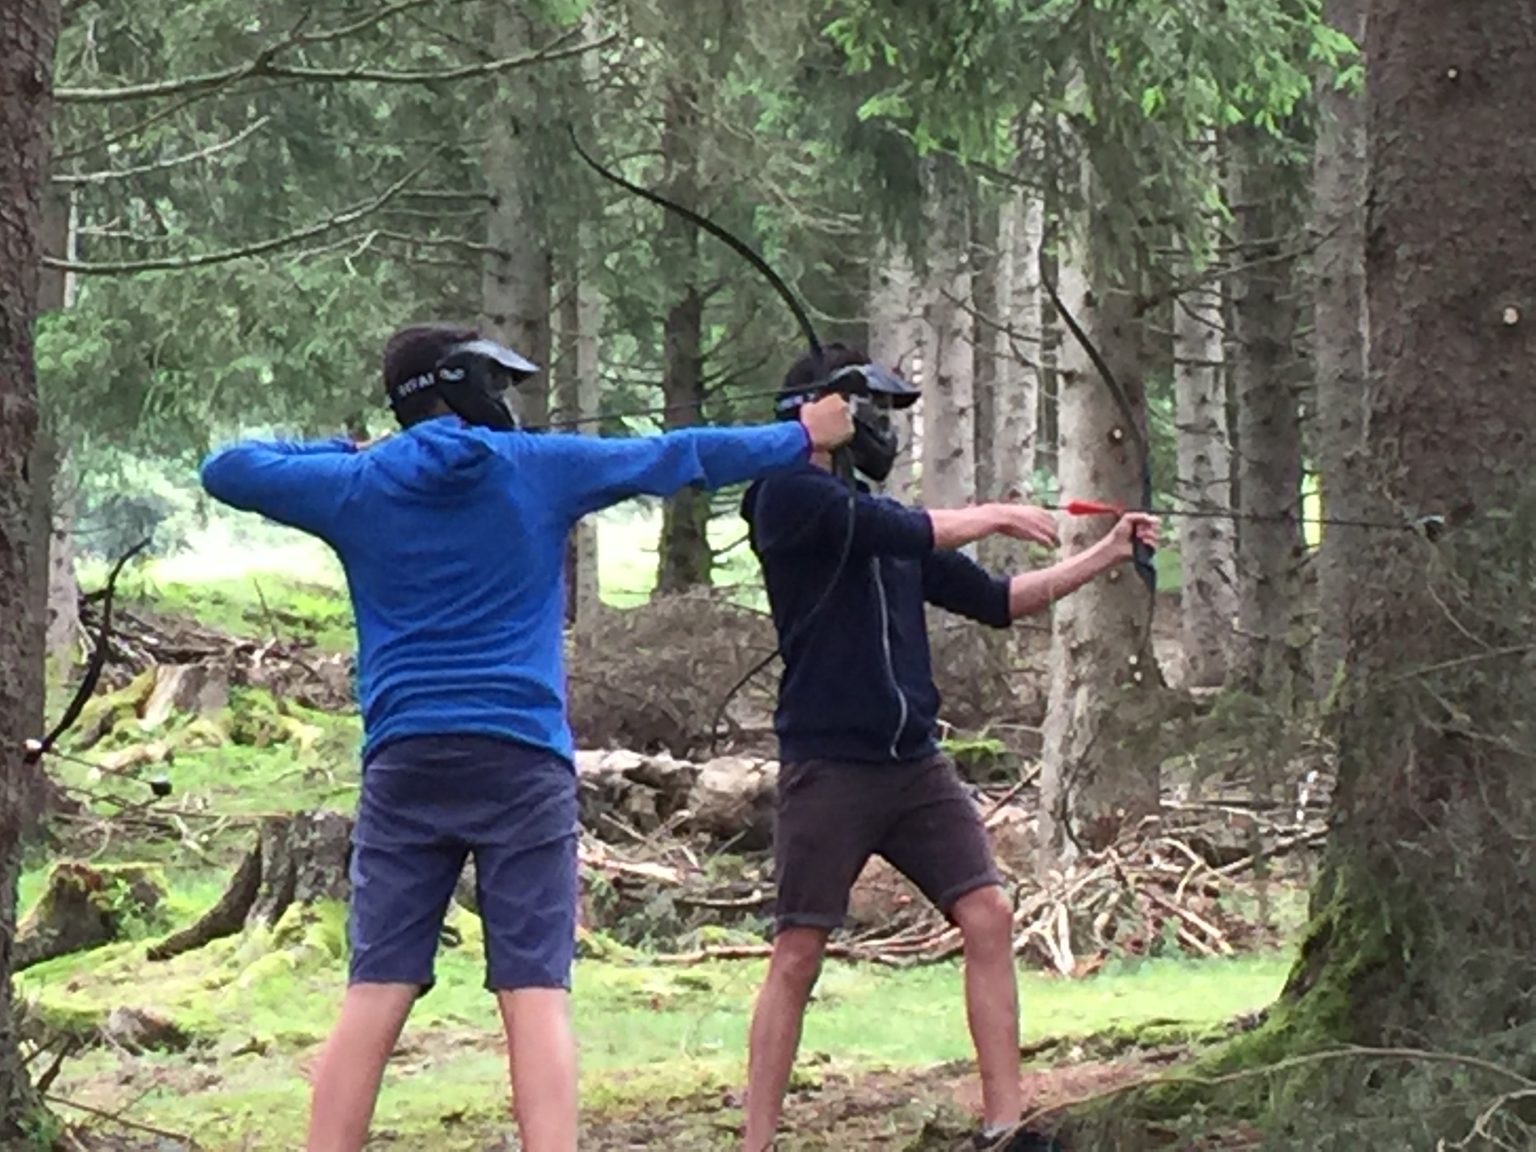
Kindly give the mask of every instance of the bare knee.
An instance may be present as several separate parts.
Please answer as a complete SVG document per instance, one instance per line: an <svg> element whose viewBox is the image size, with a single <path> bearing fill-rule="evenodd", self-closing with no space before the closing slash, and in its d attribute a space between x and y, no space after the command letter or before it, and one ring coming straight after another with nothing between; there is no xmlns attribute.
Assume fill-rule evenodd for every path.
<svg viewBox="0 0 1536 1152"><path fill-rule="evenodd" d="M990 955L996 953L1011 953L1013 932L1012 909L1004 890L999 885L989 885L965 894L952 906L951 915L960 929L968 953Z"/></svg>
<svg viewBox="0 0 1536 1152"><path fill-rule="evenodd" d="M820 974L828 933L821 929L790 927L779 932L775 938L770 965L769 978L787 992L801 999L808 998Z"/></svg>

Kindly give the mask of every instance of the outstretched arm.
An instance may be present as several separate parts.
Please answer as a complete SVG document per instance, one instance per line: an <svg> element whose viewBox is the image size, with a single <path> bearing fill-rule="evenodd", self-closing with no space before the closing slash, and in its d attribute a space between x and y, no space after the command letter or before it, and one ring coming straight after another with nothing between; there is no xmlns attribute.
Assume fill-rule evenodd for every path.
<svg viewBox="0 0 1536 1152"><path fill-rule="evenodd" d="M782 422L759 427L683 429L658 436L624 439L565 435L541 437L535 449L535 465L544 471L549 499L573 520L637 495L670 496L691 485L715 489L765 476L808 458L812 442L804 426L797 422Z"/></svg>
<svg viewBox="0 0 1536 1152"><path fill-rule="evenodd" d="M357 464L356 448L350 440L339 439L314 442L270 441L243 441L210 454L201 467L202 487L217 500L240 510L254 512L330 541L339 523Z"/></svg>
<svg viewBox="0 0 1536 1152"><path fill-rule="evenodd" d="M997 534L1054 546L1057 542L1054 518L1042 510L1015 505L991 504L932 510L905 506L893 500L857 492L851 500L848 487L827 473L810 473L778 480L764 487L758 501L759 540L767 547L810 549L835 547L846 537L852 554L925 556L936 551L953 550ZM850 534L847 517L855 518Z"/></svg>
<svg viewBox="0 0 1536 1152"><path fill-rule="evenodd" d="M1135 539L1139 538L1156 547L1158 521L1153 517L1140 513L1128 513L1120 519L1110 533L1089 547L1047 568L1014 575L1009 582L1009 606L1011 618L1016 619L1042 612L1056 601L1072 593L1105 571L1131 559Z"/></svg>

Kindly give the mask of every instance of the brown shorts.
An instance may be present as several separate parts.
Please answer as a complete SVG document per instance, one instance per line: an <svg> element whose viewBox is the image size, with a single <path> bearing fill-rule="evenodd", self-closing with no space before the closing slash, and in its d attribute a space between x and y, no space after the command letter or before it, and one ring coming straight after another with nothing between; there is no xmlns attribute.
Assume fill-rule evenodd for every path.
<svg viewBox="0 0 1536 1152"><path fill-rule="evenodd" d="M947 917L957 899L978 888L1001 883L981 816L948 758L940 755L925 761L902 764L867 764L825 761L806 761L782 766L778 781L775 859L777 886L776 927L795 926L838 929L846 917L851 889L871 855L879 854L920 889Z"/></svg>

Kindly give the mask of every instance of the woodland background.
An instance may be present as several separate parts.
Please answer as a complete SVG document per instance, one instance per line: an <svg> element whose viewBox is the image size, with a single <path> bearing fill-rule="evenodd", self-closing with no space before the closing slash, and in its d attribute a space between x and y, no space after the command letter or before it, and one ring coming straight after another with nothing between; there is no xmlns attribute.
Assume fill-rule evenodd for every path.
<svg viewBox="0 0 1536 1152"><path fill-rule="evenodd" d="M924 387L890 491L931 507L1004 499L1112 501L1169 517L1153 595L1126 569L1003 638L934 614L947 743L976 785L1016 888L1021 965L1054 973L1041 1014L1096 987L1125 1010L1028 1037L1040 1101L1088 1147L1154 1146L1170 1132L1217 1147L1528 1148L1536 1125L1531 734L1532 489L1533 142L1516 129L1536 93L1529 0L1422 6L1394 0L804 2L372 0L325 5L20 0L0 24L4 361L0 366L0 635L4 635L0 1136L16 1140L172 1140L175 1147L262 1147L272 1100L291 1110L345 950L337 918L355 754L349 620L333 563L289 534L211 508L194 484L198 457L235 435L384 432L378 349L400 323L439 318L478 323L549 369L519 397L526 422L605 436L762 419L799 336L769 284L708 235L595 177L571 144L726 226L759 249L807 302L823 338L856 342ZM727 1147L735 1036L760 956L771 789L771 670L731 701L724 690L773 648L731 491L625 508L576 534L569 566L572 715L584 756L593 1146ZM946 1147L956 1020L881 1040L882 1004L957 1008L953 940L876 869L834 985L803 1146ZM484 1146L497 1126L495 1062L463 1063L475 1022L471 900L443 1007L430 1009L385 1138L406 1147ZM123 580L100 693L40 763L20 750L69 701L100 627L106 568L142 537L153 543ZM978 557L999 570L1046 559L987 541ZM1064 519L1066 548L1092 541L1108 521ZM230 986L249 1008L231 1021L206 1001ZM1106 1084L1118 1093L1095 1108L1057 1105ZM1171 1060L1184 1079L1126 1087ZM1103 365L1066 329L1081 322ZM682 1058L684 1087L656 1071Z"/></svg>

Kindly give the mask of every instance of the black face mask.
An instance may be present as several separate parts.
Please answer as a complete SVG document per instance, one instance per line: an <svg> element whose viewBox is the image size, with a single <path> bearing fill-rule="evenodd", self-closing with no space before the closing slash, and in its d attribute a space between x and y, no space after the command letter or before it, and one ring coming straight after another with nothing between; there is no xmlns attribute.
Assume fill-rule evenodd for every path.
<svg viewBox="0 0 1536 1152"><path fill-rule="evenodd" d="M430 373L411 378L390 394L391 404L397 406L400 400L429 388L435 389L447 406L468 424L499 430L516 430L520 425L506 398L507 391L536 374L538 367L511 349L494 341L481 339L449 347Z"/></svg>
<svg viewBox="0 0 1536 1152"><path fill-rule="evenodd" d="M854 397L851 403L855 435L848 445L854 469L879 485L886 480L893 468L900 446L887 409L866 397Z"/></svg>
<svg viewBox="0 0 1536 1152"><path fill-rule="evenodd" d="M909 407L919 399L920 393L899 376L877 364L870 363L844 367L832 373L825 383L803 393L787 393L779 399L775 408L781 418L795 418L800 404L835 391L849 397L854 427L854 435L847 448L854 469L875 483L883 483L890 475L899 452L899 441L889 415L891 409Z"/></svg>

